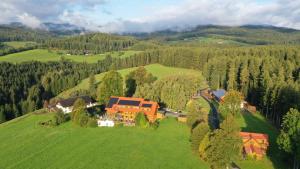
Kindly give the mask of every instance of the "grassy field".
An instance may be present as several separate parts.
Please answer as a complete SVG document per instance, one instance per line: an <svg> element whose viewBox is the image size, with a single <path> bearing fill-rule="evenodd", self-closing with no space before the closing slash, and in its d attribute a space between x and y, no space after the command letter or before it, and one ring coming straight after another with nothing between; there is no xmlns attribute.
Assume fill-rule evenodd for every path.
<svg viewBox="0 0 300 169"><path fill-rule="evenodd" d="M12 41L8 42L4 42L5 45L10 46L14 48L20 48L28 46L26 45L32 46L36 44L35 42L27 41Z"/></svg>
<svg viewBox="0 0 300 169"><path fill-rule="evenodd" d="M83 128L75 127L69 122L57 127L52 128L39 126L38 122L49 119L51 115L47 114L39 115L30 114L0 125L0 168L7 169L69 169L73 168L80 169L93 169L97 168L106 169L172 169L176 168L181 169L209 169L208 165L191 152L189 138L189 128L184 124L179 123L173 119L164 119L157 130L151 129L144 129L132 127L106 128Z"/></svg>
<svg viewBox="0 0 300 169"><path fill-rule="evenodd" d="M249 44L241 43L236 41L223 39L211 37L197 37L195 38L187 38L183 40L173 41L168 41L167 44L174 45L191 44L198 45L202 45L207 46L205 45L222 46L226 45L243 46L247 45Z"/></svg>
<svg viewBox="0 0 300 169"><path fill-rule="evenodd" d="M56 52L54 51L50 51L43 49L37 49L33 50L25 51L21 52L7 55L3 56L0 57L0 62L7 61L5 62L18 63L29 61L39 61L43 62L54 61L59 61L63 55L64 59L68 59L76 62L80 62L95 63L99 60L100 60L104 59L106 55L110 54L113 57L128 57L133 55L134 54L140 52L138 51L130 51L112 52L108 52L103 54L93 55L86 55L88 56L82 55L68 55L64 54L60 55Z"/></svg>
<svg viewBox="0 0 300 169"><path fill-rule="evenodd" d="M256 160L247 160L239 162L238 165L243 169L274 169L288 169L288 167L283 163L282 158L280 155L280 152L276 143L276 139L279 133L277 129L273 126L262 116L258 113L254 114L247 112L243 112L242 117L239 118L238 121L242 129L242 131L248 132L252 132L265 133L269 135L269 139L270 145L268 149L267 155L264 159L260 161Z"/></svg>
<svg viewBox="0 0 300 169"><path fill-rule="evenodd" d="M148 70L147 71L151 73L158 78L160 78L172 75L176 73L177 74L181 74L186 75L190 74L202 76L201 72L195 70L180 68L168 67L158 64L151 64L153 65L148 65L144 67ZM62 97L64 98L69 97L70 94L75 91L83 89L88 89L88 79L89 78L85 79L79 84L73 88L72 88L61 93L58 97ZM125 76L130 72L136 69L135 67L133 68L131 68L119 70L119 71L124 78L125 80ZM99 83L104 75L106 73L100 73L102 74L95 75L96 83ZM204 83L203 86L205 87L206 84ZM204 78L203 79L203 83L204 81L205 82Z"/></svg>

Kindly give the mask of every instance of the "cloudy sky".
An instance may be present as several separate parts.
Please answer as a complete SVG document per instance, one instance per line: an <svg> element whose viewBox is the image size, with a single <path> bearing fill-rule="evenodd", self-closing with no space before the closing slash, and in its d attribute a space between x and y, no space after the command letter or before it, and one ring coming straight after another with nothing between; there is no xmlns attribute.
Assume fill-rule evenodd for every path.
<svg viewBox="0 0 300 169"><path fill-rule="evenodd" d="M43 22L68 23L80 26L94 31L111 32L148 32L170 28L182 29L199 25L211 24L235 26L249 24L263 24L300 29L300 0L1 0L0 7L0 23L21 22L26 25L35 28L40 28Z"/></svg>

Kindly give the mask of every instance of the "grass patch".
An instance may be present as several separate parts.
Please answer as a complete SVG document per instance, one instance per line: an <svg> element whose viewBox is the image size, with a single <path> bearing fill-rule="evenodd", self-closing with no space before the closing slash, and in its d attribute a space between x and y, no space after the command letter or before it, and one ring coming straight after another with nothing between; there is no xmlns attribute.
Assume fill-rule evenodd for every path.
<svg viewBox="0 0 300 169"><path fill-rule="evenodd" d="M15 123L5 123L0 125L0 162L0 168L11 169L22 169L26 168L35 169L45 168L50 169L57 169L55 168L65 169L69 168L84 169L104 168L111 169L155 169L159 168L170 169L178 168L201 169L207 169L210 167L191 152L189 138L189 128L184 124L179 123L174 119L167 119L161 122L160 127L156 130L131 127L109 128L83 128L75 127L69 122L57 127L51 128L46 128L38 125L38 122L48 120L51 116L51 114L36 115L32 114L26 118L22 119Z"/></svg>
<svg viewBox="0 0 300 169"><path fill-rule="evenodd" d="M231 45L238 46L242 46L249 45L244 43L243 43L232 40L223 39L214 37L194 37L192 38L187 38L183 40L169 41L168 40L167 44L174 45L190 44L195 45L202 45L206 46L209 45L218 46L222 46L227 45L225 46Z"/></svg>
<svg viewBox="0 0 300 169"><path fill-rule="evenodd" d="M208 102L202 97L198 98L200 99L196 99L199 101L200 106L206 110L208 112L210 112L210 106Z"/></svg>
<svg viewBox="0 0 300 169"><path fill-rule="evenodd" d="M189 75L190 74L202 76L201 72L199 71L189 69L179 68L169 67L158 64L151 64L153 65L149 65L145 66L146 70L151 73L158 78L160 78L172 75L177 74ZM85 79L75 87L65 91L58 95L58 97L62 97L64 98L69 97L70 94L74 92L82 89L83 90L87 90L89 85L89 78ZM132 71L136 69L136 67L132 67L134 68L123 69L118 71L123 77L125 81L125 76L131 72ZM95 75L96 83L99 83L103 77L105 73L103 73ZM205 82L205 81L203 77L203 82ZM204 87L207 84L203 84Z"/></svg>
<svg viewBox="0 0 300 169"><path fill-rule="evenodd" d="M36 45L36 42L26 41L12 41L8 42L2 42L6 45L14 48L21 48L29 46L33 46Z"/></svg>
<svg viewBox="0 0 300 169"><path fill-rule="evenodd" d="M29 61L38 61L42 62L57 61L61 60L62 55L65 59L68 59L76 62L80 62L95 63L100 60L105 59L106 55L110 55L113 57L128 57L133 55L139 52L140 51L129 51L111 52L107 52L103 54L91 55L76 55L58 54L57 52L44 49L37 49L33 50L25 51L21 52L7 55L3 56L0 57L0 62L7 61L5 62L18 63Z"/></svg>

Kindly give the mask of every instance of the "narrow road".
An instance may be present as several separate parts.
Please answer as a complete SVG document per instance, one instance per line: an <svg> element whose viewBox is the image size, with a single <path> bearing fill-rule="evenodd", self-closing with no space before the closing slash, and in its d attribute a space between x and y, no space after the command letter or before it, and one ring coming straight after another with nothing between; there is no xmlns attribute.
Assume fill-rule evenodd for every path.
<svg viewBox="0 0 300 169"><path fill-rule="evenodd" d="M219 114L217 109L212 103L211 99L207 98L206 96L201 93L202 94L200 94L202 98L204 98L209 104L211 109L212 115L211 117L213 118L210 120L214 129L218 129L219 127Z"/></svg>

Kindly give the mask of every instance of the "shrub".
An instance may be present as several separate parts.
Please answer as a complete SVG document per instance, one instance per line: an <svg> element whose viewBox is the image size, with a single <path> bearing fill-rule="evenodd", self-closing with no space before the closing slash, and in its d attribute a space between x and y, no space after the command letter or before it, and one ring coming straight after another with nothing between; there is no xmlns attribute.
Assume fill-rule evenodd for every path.
<svg viewBox="0 0 300 169"><path fill-rule="evenodd" d="M141 112L137 114L135 118L135 125L143 128L147 128L149 125L149 123L147 117L143 114L145 113L141 113Z"/></svg>
<svg viewBox="0 0 300 169"><path fill-rule="evenodd" d="M56 112L53 119L53 125L55 125L56 126L61 124L67 121L67 118L63 112L59 111L60 112Z"/></svg>
<svg viewBox="0 0 300 169"><path fill-rule="evenodd" d="M208 124L204 123L201 123L197 125L192 131L191 135L191 139L192 145L191 143L192 149L195 153L196 152L199 150L199 146L201 142L205 136L209 131L209 127Z"/></svg>
<svg viewBox="0 0 300 169"><path fill-rule="evenodd" d="M97 122L97 120L93 118L89 118L88 121L87 126L93 128L94 128L98 127Z"/></svg>
<svg viewBox="0 0 300 169"><path fill-rule="evenodd" d="M157 129L159 126L159 121L158 120L154 121L156 122L150 123L150 125L153 129Z"/></svg>

